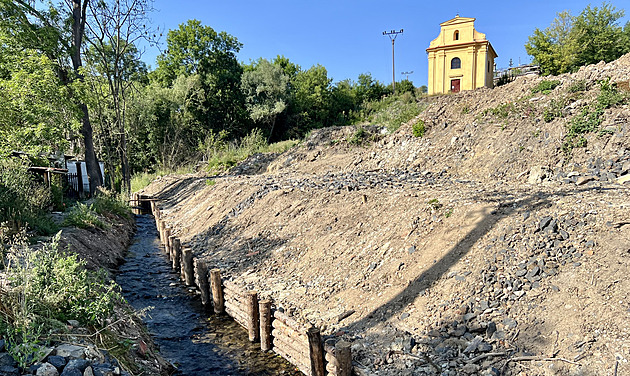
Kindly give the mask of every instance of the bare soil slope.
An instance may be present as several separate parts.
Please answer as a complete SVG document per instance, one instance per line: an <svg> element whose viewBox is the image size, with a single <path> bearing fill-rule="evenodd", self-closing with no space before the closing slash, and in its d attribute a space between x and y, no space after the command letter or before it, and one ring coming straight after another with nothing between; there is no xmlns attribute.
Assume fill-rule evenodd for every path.
<svg viewBox="0 0 630 376"><path fill-rule="evenodd" d="M605 110L601 132L586 135L587 145L568 154L561 151L571 119L594 102L599 93L599 80L609 77L623 90L630 75L630 54L615 62L585 67L575 74L555 77L562 83L548 94L531 92L543 78L521 78L505 86L424 99L425 112L392 135L374 134L376 141L353 147L346 140L355 133L354 127L321 129L299 146L279 156L255 156L224 176L170 176L157 179L144 191L163 200L160 205L176 235L210 265L221 268L233 281L274 299L277 305L300 320L320 326L331 341L343 338L352 341L357 374L413 375L514 374L533 375L630 375L630 279L630 186L625 182L630 175L630 109L627 104ZM428 128L424 138L412 137L412 125L421 119ZM559 114L547 123L545 114L553 108ZM578 83L584 90L573 91Z"/></svg>

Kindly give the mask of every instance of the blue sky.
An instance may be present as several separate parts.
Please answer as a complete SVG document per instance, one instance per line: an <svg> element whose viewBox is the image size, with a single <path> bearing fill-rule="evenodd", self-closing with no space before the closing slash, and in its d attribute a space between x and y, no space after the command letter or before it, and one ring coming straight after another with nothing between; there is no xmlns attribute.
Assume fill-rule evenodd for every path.
<svg viewBox="0 0 630 376"><path fill-rule="evenodd" d="M224 31L236 37L244 45L237 58L245 63L260 57L270 59L282 54L305 69L319 63L327 68L329 76L336 82L348 78L356 80L360 73L371 73L374 78L388 85L392 78L391 43L388 37L382 35L383 31L404 29L404 33L398 36L395 43L395 69L397 82L402 78L401 72L414 71L409 77L417 87L427 83L427 56L425 50L432 39L436 38L440 30L439 24L458 15L476 18L475 28L485 34L499 55L496 61L498 67L507 67L511 58L516 65L530 62L530 57L525 53L524 45L535 28L547 28L558 12L569 9L575 16L589 4L600 7L601 3L578 0L534 0L517 2L503 1L430 1L365 0L361 1L331 0L310 1L292 0L233 0L229 1L155 0L154 5L157 10L152 16L155 25L166 30L173 29L190 19L196 19L218 31ZM148 48L143 58L153 68L159 52L158 48ZM626 16L619 22L622 26L629 20L630 6L626 1L611 1L617 9L625 8ZM165 31L161 48L165 47L166 37Z"/></svg>

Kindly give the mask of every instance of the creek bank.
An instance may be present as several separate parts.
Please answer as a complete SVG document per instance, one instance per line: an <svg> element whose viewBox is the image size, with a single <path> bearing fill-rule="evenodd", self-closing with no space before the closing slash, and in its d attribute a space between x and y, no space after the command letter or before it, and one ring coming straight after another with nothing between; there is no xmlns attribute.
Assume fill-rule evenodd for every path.
<svg viewBox="0 0 630 376"><path fill-rule="evenodd" d="M36 361L28 360L32 365L26 369L22 369L8 351L5 340L0 340L0 375L71 375L90 376L137 375L141 374L158 375L169 375L173 370L172 365L162 358L140 319L130 306L120 301L114 308L114 313L105 323L104 328L97 330L83 326L77 320L67 320L65 329L40 339ZM135 231L135 223L132 216L124 217L113 215L100 216L105 224L105 229L93 228L84 229L63 227L59 241L59 248L78 255L79 259L85 261L88 269L104 268L111 277L122 262Z"/></svg>

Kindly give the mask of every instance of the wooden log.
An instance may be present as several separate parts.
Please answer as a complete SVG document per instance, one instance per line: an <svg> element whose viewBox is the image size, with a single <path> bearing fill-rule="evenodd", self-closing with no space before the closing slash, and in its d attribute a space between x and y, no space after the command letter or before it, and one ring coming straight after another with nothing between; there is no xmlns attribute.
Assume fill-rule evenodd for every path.
<svg viewBox="0 0 630 376"><path fill-rule="evenodd" d="M293 364L301 364L305 366L310 374L310 360L308 352L308 348L304 349L294 347L292 343L289 343L282 340L282 338L274 338L274 344L273 351L279 350L286 354L290 355L294 360Z"/></svg>
<svg viewBox="0 0 630 376"><path fill-rule="evenodd" d="M307 375L311 374L310 365L310 360L306 357L300 356L300 354L293 352L290 348L286 347L278 346L274 346L273 351L277 353L286 359L291 363L298 368Z"/></svg>
<svg viewBox="0 0 630 376"><path fill-rule="evenodd" d="M283 349L278 347L273 347L273 351L288 361L306 375L310 375L310 366L299 361L290 354L288 353Z"/></svg>
<svg viewBox="0 0 630 376"><path fill-rule="evenodd" d="M248 333L250 342L256 342L260 340L260 330L258 302L258 297L257 292L253 291L249 291L247 294L247 301L248 323Z"/></svg>
<svg viewBox="0 0 630 376"><path fill-rule="evenodd" d="M210 303L210 295L208 277L208 272L206 264L201 260L195 258L194 263L195 279L196 283L200 291L202 304L207 308Z"/></svg>
<svg viewBox="0 0 630 376"><path fill-rule="evenodd" d="M247 330L248 321L245 313L242 312L237 309L232 305L228 304L225 304L224 308L224 312L245 329Z"/></svg>
<svg viewBox="0 0 630 376"><path fill-rule="evenodd" d="M261 351L269 351L272 346L272 339L271 310L272 300L263 300L259 302L259 309L260 333Z"/></svg>
<svg viewBox="0 0 630 376"><path fill-rule="evenodd" d="M308 347L308 338L305 333L301 333L286 325L281 323L280 320L273 320L272 326L277 330L285 335L303 343Z"/></svg>
<svg viewBox="0 0 630 376"><path fill-rule="evenodd" d="M223 292L222 288L220 270L218 269L212 269L210 272L210 278L211 286L214 311L217 314L222 314L224 311L224 303Z"/></svg>
<svg viewBox="0 0 630 376"><path fill-rule="evenodd" d="M193 253L191 248L182 248L182 261L184 273L184 281L187 286L194 286L194 280L193 257Z"/></svg>
<svg viewBox="0 0 630 376"><path fill-rule="evenodd" d="M286 313L276 310L274 313L274 317L280 320L295 330L302 333L306 333L308 330L308 328L295 320L294 318L288 316Z"/></svg>
<svg viewBox="0 0 630 376"><path fill-rule="evenodd" d="M352 363L351 346L349 342L344 341L340 341L336 343L335 348L334 358L336 359L336 376L351 376L352 370Z"/></svg>
<svg viewBox="0 0 630 376"><path fill-rule="evenodd" d="M309 352L311 363L311 372L313 376L325 376L325 372L324 357L323 348L321 338L320 331L317 327L312 327L307 330L307 335L309 343Z"/></svg>
<svg viewBox="0 0 630 376"><path fill-rule="evenodd" d="M224 306L231 312L232 312L236 315L243 318L244 326L247 330L247 324L248 320L247 319L248 315L246 310L244 310L242 306L239 304L233 301L227 300L224 301Z"/></svg>
<svg viewBox="0 0 630 376"><path fill-rule="evenodd" d="M283 332L277 329L272 329L273 343L274 346L289 346L297 352L304 355L305 359L310 359L308 356L309 350L309 346L307 341L302 341L301 339L289 336L286 332Z"/></svg>
<svg viewBox="0 0 630 376"><path fill-rule="evenodd" d="M172 245L173 251L172 249L173 254L172 263L172 268L177 271L180 270L181 266L181 242L179 238L174 238L173 241Z"/></svg>

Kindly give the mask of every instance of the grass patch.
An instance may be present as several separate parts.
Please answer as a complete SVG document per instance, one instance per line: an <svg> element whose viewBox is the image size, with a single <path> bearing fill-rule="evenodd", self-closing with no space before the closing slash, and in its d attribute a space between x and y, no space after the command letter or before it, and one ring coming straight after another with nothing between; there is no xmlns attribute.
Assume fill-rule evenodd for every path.
<svg viewBox="0 0 630 376"><path fill-rule="evenodd" d="M115 193L102 188L96 196L92 205L94 210L99 214L103 215L107 215L109 214L129 219L131 216L131 210L128 204L128 199L124 195Z"/></svg>
<svg viewBox="0 0 630 376"><path fill-rule="evenodd" d="M564 115L563 111L565 106L565 102L561 100L554 100L552 99L547 106L543 109L543 120L548 123L552 121L557 118L563 117Z"/></svg>
<svg viewBox="0 0 630 376"><path fill-rule="evenodd" d="M506 119L509 117L510 113L515 111L516 109L515 105L513 103L509 102L508 103L500 104L497 107L485 109L482 113L484 116L489 114L493 115L502 119Z"/></svg>
<svg viewBox="0 0 630 376"><path fill-rule="evenodd" d="M87 205L83 203L79 202L72 207L64 220L63 224L66 226L78 227L83 229L96 228L105 229L106 225L98 216L97 212L94 209L94 204Z"/></svg>
<svg viewBox="0 0 630 376"><path fill-rule="evenodd" d="M426 131L425 124L423 120L419 118L417 122L413 124L412 129L414 137L423 137Z"/></svg>
<svg viewBox="0 0 630 376"><path fill-rule="evenodd" d="M384 98L378 101L372 101L365 103L361 118L375 125L386 127L390 133L395 131L403 124L408 122L420 114L424 110L424 106L419 104L411 93L407 92L399 95L392 95Z"/></svg>
<svg viewBox="0 0 630 376"><path fill-rule="evenodd" d="M586 82L585 80L579 80L574 82L567 88L567 92L572 93L576 93L586 91L587 87Z"/></svg>
<svg viewBox="0 0 630 376"><path fill-rule="evenodd" d="M565 154L570 154L574 148L587 146L586 134L598 131L602 134L610 132L604 132L600 127L603 120L603 115L606 109L612 107L621 105L627 102L628 96L618 90L615 84L610 82L610 78L600 81L600 92L595 101L585 108L577 115L572 118L568 126L567 133L563 142L562 149Z"/></svg>
<svg viewBox="0 0 630 376"><path fill-rule="evenodd" d="M561 84L560 81L556 80L544 80L540 82L536 86L531 89L532 94L539 93L545 94L546 95L550 93L550 92Z"/></svg>
<svg viewBox="0 0 630 376"><path fill-rule="evenodd" d="M200 147L208 164L207 169L211 172L224 172L255 153L282 153L299 143L297 140L289 140L271 144L268 144L263 135L261 130L255 129L248 135L236 141L230 142L225 141L226 135L222 133L217 135L211 133Z"/></svg>
<svg viewBox="0 0 630 376"><path fill-rule="evenodd" d="M9 285L6 290L1 291L0 335L7 340L9 351L22 367L26 367L40 353L39 338L64 329L66 320L72 319L92 328L102 328L106 319L112 315L115 304L123 300L118 287L112 282L107 282L104 270L98 272L88 271L85 267L85 262L78 259L77 255L64 253L59 248L59 232L50 242L39 248L31 248L26 245L24 234L11 242L7 258L8 262L6 269Z"/></svg>
<svg viewBox="0 0 630 376"><path fill-rule="evenodd" d="M159 176L163 176L173 174L178 175L182 175L194 172L193 166L182 166L176 169L163 168L159 168L154 172L147 172L137 173L132 176L131 181L131 192L137 192L143 189Z"/></svg>

